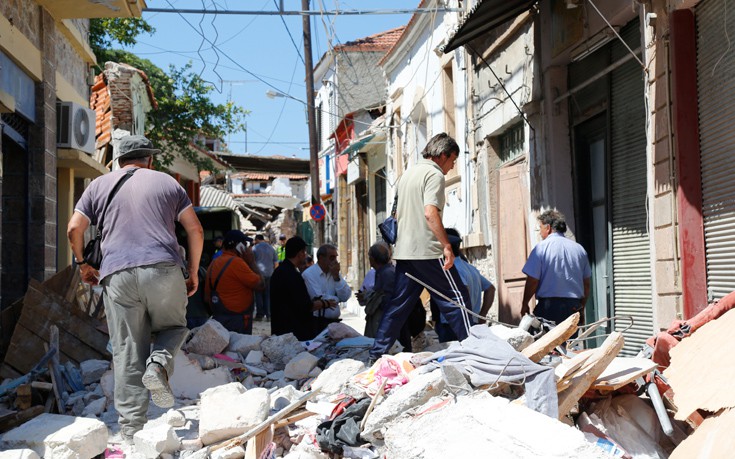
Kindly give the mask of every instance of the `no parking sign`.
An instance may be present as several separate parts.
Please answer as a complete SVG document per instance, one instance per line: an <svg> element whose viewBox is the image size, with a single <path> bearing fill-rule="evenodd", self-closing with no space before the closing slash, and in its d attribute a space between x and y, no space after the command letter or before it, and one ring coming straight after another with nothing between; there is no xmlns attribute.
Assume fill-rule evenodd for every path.
<svg viewBox="0 0 735 459"><path fill-rule="evenodd" d="M316 204L312 206L311 205L310 214L310 215L314 221L321 221L325 218L326 211L325 207L321 204Z"/></svg>

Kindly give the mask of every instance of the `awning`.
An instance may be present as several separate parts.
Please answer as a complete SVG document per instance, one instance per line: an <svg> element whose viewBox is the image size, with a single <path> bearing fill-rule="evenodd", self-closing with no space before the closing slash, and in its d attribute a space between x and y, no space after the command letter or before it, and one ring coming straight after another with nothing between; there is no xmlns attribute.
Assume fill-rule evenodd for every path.
<svg viewBox="0 0 735 459"><path fill-rule="evenodd" d="M442 52L447 53L491 31L506 22L513 19L525 11L531 8L538 0L480 0L467 15L457 28L455 32L444 47Z"/></svg>
<svg viewBox="0 0 735 459"><path fill-rule="evenodd" d="M358 139L357 139L350 144L342 153L349 155L353 154L352 153L361 151L365 146L367 144L375 137L375 134L371 134Z"/></svg>

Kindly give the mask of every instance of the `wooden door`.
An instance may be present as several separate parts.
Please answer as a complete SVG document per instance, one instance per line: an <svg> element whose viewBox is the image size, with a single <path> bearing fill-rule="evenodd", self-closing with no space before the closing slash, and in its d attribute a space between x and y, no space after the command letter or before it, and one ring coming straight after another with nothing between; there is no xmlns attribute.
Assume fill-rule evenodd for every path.
<svg viewBox="0 0 735 459"><path fill-rule="evenodd" d="M525 283L525 276L522 271L529 252L527 220L527 197L528 193L524 183L525 161L521 163L503 168L499 170L498 191L498 217L497 221L498 241L498 281L500 285L496 286L498 292L499 318L500 322L515 324L519 323L521 305Z"/></svg>

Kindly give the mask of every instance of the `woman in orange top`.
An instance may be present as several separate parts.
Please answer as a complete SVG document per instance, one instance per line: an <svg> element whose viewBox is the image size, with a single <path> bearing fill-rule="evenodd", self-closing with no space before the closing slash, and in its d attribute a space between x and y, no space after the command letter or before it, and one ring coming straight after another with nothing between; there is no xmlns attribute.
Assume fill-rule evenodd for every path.
<svg viewBox="0 0 735 459"><path fill-rule="evenodd" d="M205 282L205 298L212 307L213 318L219 322L229 330L237 333L252 334L253 304L253 291L264 289L263 280L259 273L251 250L246 247L247 238L240 230L231 230L224 237L222 255L213 261L209 267Z"/></svg>

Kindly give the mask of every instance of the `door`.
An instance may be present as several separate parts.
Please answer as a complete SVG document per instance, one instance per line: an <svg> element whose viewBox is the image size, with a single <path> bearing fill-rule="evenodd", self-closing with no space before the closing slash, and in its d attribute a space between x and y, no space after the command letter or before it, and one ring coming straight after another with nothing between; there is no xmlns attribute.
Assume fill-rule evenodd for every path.
<svg viewBox="0 0 735 459"><path fill-rule="evenodd" d="M585 323L591 323L610 315L610 295L611 291L610 278L610 265L608 221L608 163L606 125L606 115L601 115L574 127L577 186L577 240L587 251L591 267L591 290L585 310ZM607 332L603 329L598 329L597 335Z"/></svg>
<svg viewBox="0 0 735 459"><path fill-rule="evenodd" d="M498 184L498 246L499 250L498 261L499 270L498 274L499 284L498 289L499 319L503 323L517 324L520 320L520 312L526 277L522 270L529 253L526 201L527 191L523 179L526 163L521 163L500 169Z"/></svg>

